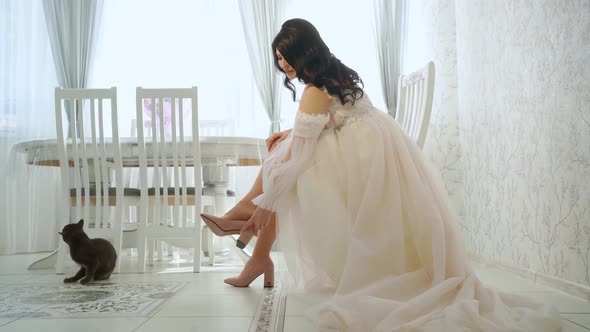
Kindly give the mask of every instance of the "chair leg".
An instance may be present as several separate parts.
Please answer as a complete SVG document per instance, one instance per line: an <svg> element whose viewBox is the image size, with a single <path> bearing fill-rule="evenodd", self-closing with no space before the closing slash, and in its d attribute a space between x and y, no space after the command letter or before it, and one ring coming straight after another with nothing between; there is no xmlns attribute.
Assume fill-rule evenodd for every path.
<svg viewBox="0 0 590 332"><path fill-rule="evenodd" d="M102 222L108 223L104 226L109 227L112 234L112 243L115 249L117 256L114 273L120 273L121 269L122 256L122 252L123 244L122 246L123 235L122 228L123 230L122 220L119 220L116 224L115 217L116 213L115 212L116 208L112 207L109 210L109 214L108 219L104 219L99 222L104 223ZM129 210L129 206L127 204L124 199L122 210L122 214ZM96 216L94 216L95 220L95 224L98 225L99 220L96 220Z"/></svg>
<svg viewBox="0 0 590 332"><path fill-rule="evenodd" d="M124 223L131 224L132 222L132 214L135 210L135 208L129 205L124 208L124 218L125 220L121 222L122 229ZM133 252L134 252L133 248L126 248L127 250L127 256L129 257L133 256Z"/></svg>
<svg viewBox="0 0 590 332"><path fill-rule="evenodd" d="M214 261L215 257L215 253L214 248L212 250L213 244L213 238L215 235L209 230L207 226L203 224L202 229L203 234L202 235L205 243L203 243L203 251L206 250L208 258L208 265L214 266L215 262ZM215 215L215 207L212 205L205 205L203 208L203 213ZM200 217L198 220L200 221Z"/></svg>
<svg viewBox="0 0 590 332"><path fill-rule="evenodd" d="M147 244L145 239L139 239L138 244L138 269L141 273L145 273L146 269L146 244Z"/></svg>
<svg viewBox="0 0 590 332"><path fill-rule="evenodd" d="M153 266L154 264L154 252L155 240L149 240L148 238L147 245L147 255L148 265Z"/></svg>
<svg viewBox="0 0 590 332"><path fill-rule="evenodd" d="M197 231L195 233L193 241L194 243L194 250L193 259L194 263L193 270L194 273L198 273L200 272L201 262L201 236L202 236L200 227L196 227Z"/></svg>
<svg viewBox="0 0 590 332"><path fill-rule="evenodd" d="M157 261L162 261L163 259L163 247L165 242L162 240L156 240L155 242L157 254Z"/></svg>
<svg viewBox="0 0 590 332"><path fill-rule="evenodd" d="M146 267L146 249L147 241L146 237L145 224L138 224L137 234L137 238L136 240L137 244L138 262L138 269L141 273L145 273ZM138 215L138 223L142 221Z"/></svg>
<svg viewBox="0 0 590 332"><path fill-rule="evenodd" d="M214 236L210 230L210 229L206 227L202 229L204 230L202 231L206 232L207 245L207 249L209 258L208 259L208 263L211 267L215 265L215 258L216 254L215 249L215 240Z"/></svg>
<svg viewBox="0 0 590 332"><path fill-rule="evenodd" d="M146 234L146 240L147 260L147 264L151 266L155 265L154 264L154 240L149 239ZM148 225L149 225L153 226L155 221L154 215L156 210L154 205L149 203L148 208L148 212L147 221Z"/></svg>
<svg viewBox="0 0 590 332"><path fill-rule="evenodd" d="M115 235L114 242L114 246L117 253L117 258L115 268L115 273L120 273L121 269L121 264L122 258L121 260L122 246L122 234L121 229L118 229L117 235L116 233Z"/></svg>
<svg viewBox="0 0 590 332"><path fill-rule="evenodd" d="M171 244L167 243L167 247L168 257L173 257L174 255L174 248Z"/></svg>

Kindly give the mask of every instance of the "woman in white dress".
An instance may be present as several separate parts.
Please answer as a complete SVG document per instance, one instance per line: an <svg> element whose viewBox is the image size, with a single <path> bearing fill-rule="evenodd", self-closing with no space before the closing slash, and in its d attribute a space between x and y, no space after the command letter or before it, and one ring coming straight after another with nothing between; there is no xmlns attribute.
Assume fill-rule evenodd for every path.
<svg viewBox="0 0 590 332"><path fill-rule="evenodd" d="M274 267L269 254L277 233L291 277L309 292L328 292L333 295L329 301L318 306L311 316L320 330L345 331L559 331L561 324L559 313L553 308L515 295L501 293L483 286L470 266L446 192L437 170L430 165L419 148L390 116L374 107L362 89L362 82L358 75L332 55L313 25L301 18L285 21L272 44L277 69L285 74L285 86L295 94L291 80L297 78L306 84L292 130L273 135L267 141L270 152L252 189L235 207L222 217L202 215L203 220L217 235L240 234L241 245L245 245L253 235L259 236L252 257L238 277L226 279L226 283L240 287L248 286L254 279L264 273L264 286L273 287Z"/></svg>

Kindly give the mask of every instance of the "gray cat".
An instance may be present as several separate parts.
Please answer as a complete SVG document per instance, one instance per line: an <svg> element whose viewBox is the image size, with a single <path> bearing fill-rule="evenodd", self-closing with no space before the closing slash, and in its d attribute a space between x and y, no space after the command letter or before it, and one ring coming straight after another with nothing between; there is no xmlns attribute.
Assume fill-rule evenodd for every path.
<svg viewBox="0 0 590 332"><path fill-rule="evenodd" d="M72 277L63 279L65 283L70 283L75 282L81 279L81 284L87 284L93 280L104 280L109 278L115 267L117 256L115 249L110 242L102 238L90 239L83 229L84 221L82 218L78 223L65 225L62 232L58 232L69 246L71 258L82 268Z"/></svg>

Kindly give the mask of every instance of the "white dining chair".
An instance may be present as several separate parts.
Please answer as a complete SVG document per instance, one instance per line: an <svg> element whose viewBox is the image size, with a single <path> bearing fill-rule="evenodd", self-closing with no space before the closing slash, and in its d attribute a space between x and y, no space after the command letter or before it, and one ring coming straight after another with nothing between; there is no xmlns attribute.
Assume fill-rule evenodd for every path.
<svg viewBox="0 0 590 332"><path fill-rule="evenodd" d="M207 176L216 180L216 181L223 180L229 181L229 171L227 168L212 175L209 168L204 168L203 174L203 179L204 185L202 189L202 208L203 212L213 215L221 215L225 213L228 206L232 206L235 200L236 192L230 189L226 189L221 191L207 183ZM227 136L234 132L235 123L230 120L203 120L199 119L199 132L200 136ZM204 256L208 258L208 265L213 266L215 265L216 252L222 248L220 240L208 229L206 225L203 225L202 236L202 248ZM139 187L135 170L130 170L126 177L128 185ZM151 137L151 118L144 119L143 124L144 132L146 137ZM155 244L158 258L162 260L164 243L158 240ZM137 137L137 119L131 120L131 137ZM174 251L173 246L167 243L168 251L168 256L172 258ZM237 252L241 259L245 262L250 258L242 252ZM148 110L144 102L143 106L144 116ZM153 255L148 257L148 262L153 261ZM135 223L128 224L132 230ZM148 180L151 175L151 170L148 170ZM135 220L134 216L130 215L129 220ZM188 173L189 181L192 177ZM234 249L232 244L229 249ZM126 212L134 212L127 209ZM127 224L124 224L124 231ZM168 177L172 176L169 172Z"/></svg>
<svg viewBox="0 0 590 332"><path fill-rule="evenodd" d="M92 238L99 237L108 239L113 243L118 255L116 272L120 272L120 257L122 238L121 220L124 208L139 203L139 189L124 188L123 184L121 151L119 141L117 111L117 88L103 89L68 89L57 87L55 91L55 109L59 164L61 172L61 180L63 196L64 216L60 229L68 223L76 222L80 219L85 219L84 230ZM60 239L59 243L56 269L56 273L64 273L64 265L68 252L66 244ZM71 116L64 117L67 113Z"/></svg>
<svg viewBox="0 0 590 332"><path fill-rule="evenodd" d="M154 241L164 241L177 247L194 249L194 256L193 272L199 272L201 263L201 220L196 218L201 211L202 195L201 163L198 120L198 108L197 87L173 89L145 89L139 86L136 90L136 117L138 123L144 123L144 105L151 105L151 110L148 115L152 123L149 136L143 126L138 126L139 181L141 194L141 199L138 217L138 236L140 243L138 250L139 270L145 271L147 247L149 264L153 264ZM148 167L151 167L151 182L148 178ZM188 177L189 171L192 177Z"/></svg>
<svg viewBox="0 0 590 332"><path fill-rule="evenodd" d="M424 144L429 126L434 91L435 69L434 64L431 60L423 67L418 70L408 74L400 76L398 84L398 97L395 118L407 134L422 148Z"/></svg>

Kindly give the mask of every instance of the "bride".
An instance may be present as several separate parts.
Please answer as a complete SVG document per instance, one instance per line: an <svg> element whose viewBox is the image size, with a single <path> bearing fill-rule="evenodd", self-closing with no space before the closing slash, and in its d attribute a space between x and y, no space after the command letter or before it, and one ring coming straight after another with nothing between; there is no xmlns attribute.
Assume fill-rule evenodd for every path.
<svg viewBox="0 0 590 332"><path fill-rule="evenodd" d="M437 170L429 164L418 147L389 115L375 108L362 88L362 82L357 73L340 62L330 51L313 25L301 18L285 21L272 44L276 67L285 75L284 85L295 95L295 87L290 81L296 78L306 84L292 130L274 134L267 141L270 152L250 192L222 218L203 214L202 219L218 235L241 234L237 245L244 247L253 236L258 236L253 254L239 276L224 281L232 286L245 287L263 273L265 288L274 285L274 266L269 253L277 235L286 259L289 272L297 283L310 292L330 292L330 300L316 307L310 317L321 331L559 331L561 324L560 314L553 308L516 295L497 292L482 285L471 267L445 190Z"/></svg>

